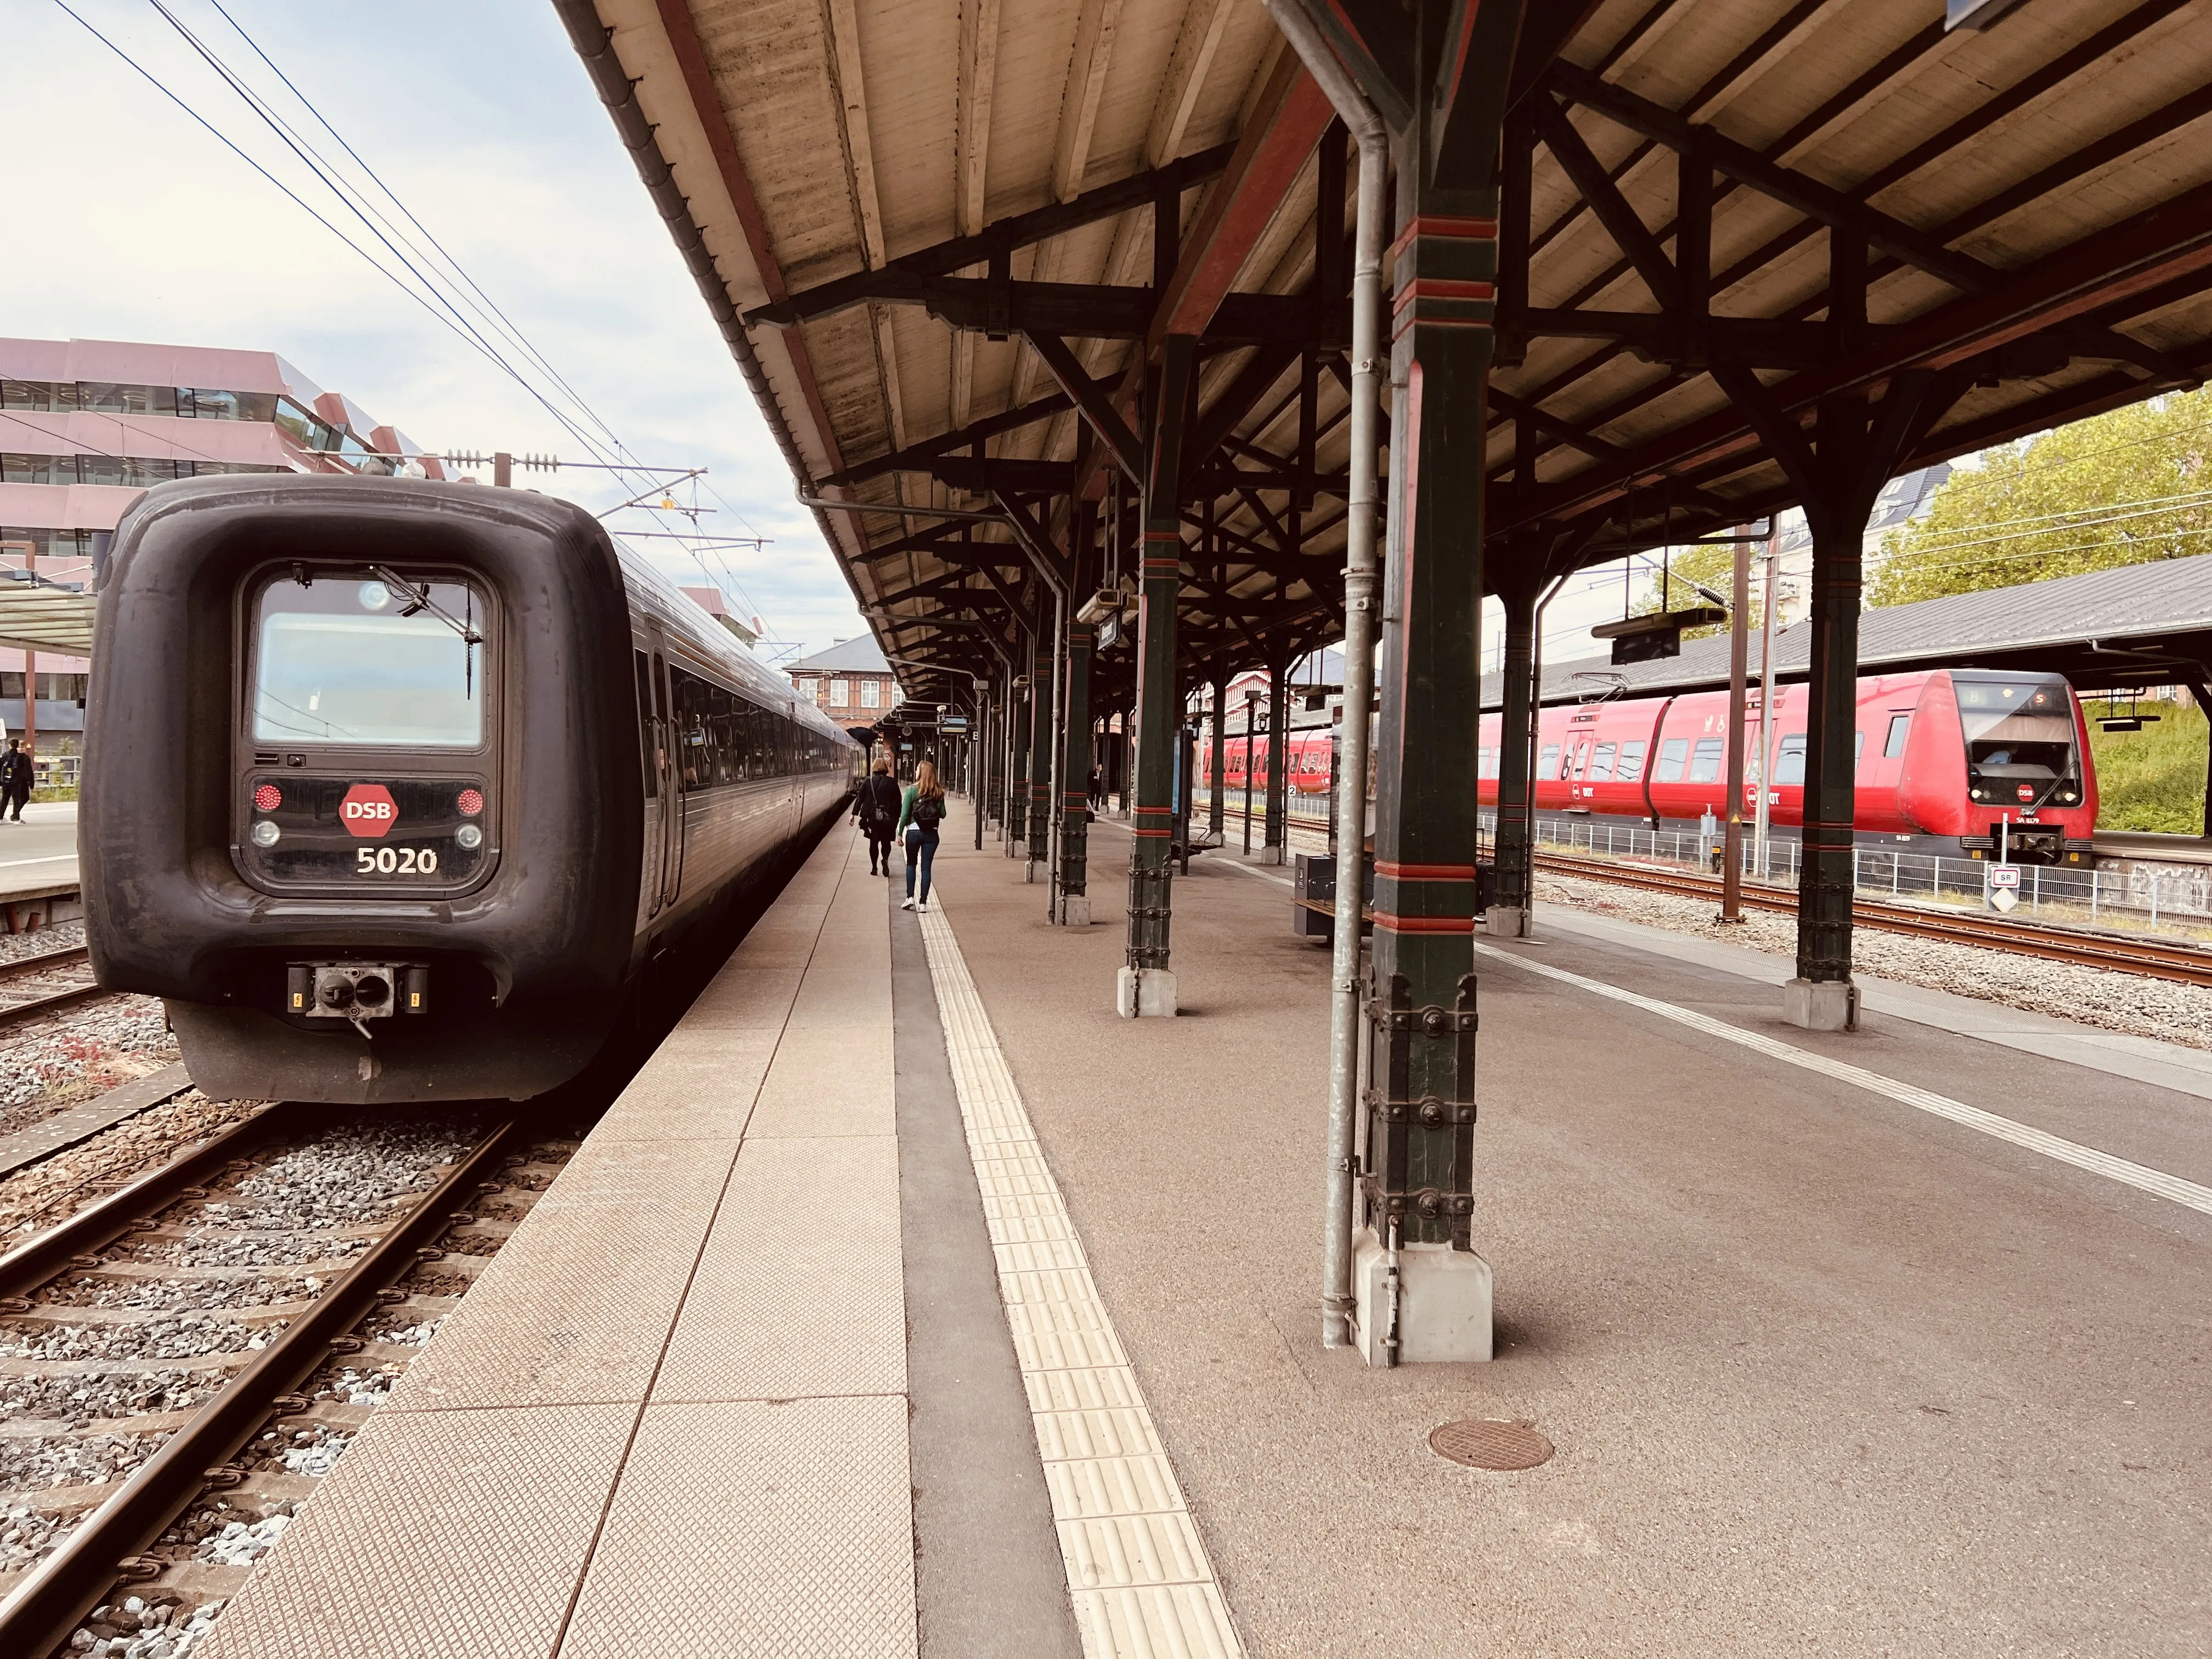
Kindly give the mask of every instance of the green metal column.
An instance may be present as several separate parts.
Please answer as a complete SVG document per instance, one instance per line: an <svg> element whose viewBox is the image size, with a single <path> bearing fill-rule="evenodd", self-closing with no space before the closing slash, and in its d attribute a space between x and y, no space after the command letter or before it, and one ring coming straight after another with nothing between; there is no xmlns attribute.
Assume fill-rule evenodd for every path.
<svg viewBox="0 0 2212 1659"><path fill-rule="evenodd" d="M1269 714L1267 732L1267 785L1265 798L1265 841L1260 861L1264 864L1279 864L1285 861L1289 781L1287 767L1288 695L1288 661L1283 658L1269 662Z"/></svg>
<svg viewBox="0 0 2212 1659"><path fill-rule="evenodd" d="M1054 752L1054 725L1056 702L1054 679L1055 642L1052 635L1055 614L1054 596L1040 590L1036 624L1030 635L1031 728L1029 740L1028 817L1029 833L1025 879L1035 883L1039 867L1048 860L1052 815L1052 766Z"/></svg>
<svg viewBox="0 0 2212 1659"><path fill-rule="evenodd" d="M1028 774L1028 744L1032 720L1030 703L1035 687L1020 684L1022 677L1009 674L1012 680L1008 710L1010 738L1006 794L1006 857L1022 856L1027 832ZM1034 631L1026 615L1015 653L1017 665L1034 660Z"/></svg>
<svg viewBox="0 0 2212 1659"><path fill-rule="evenodd" d="M1209 810L1209 828L1218 843L1225 839L1225 728L1227 681L1225 660L1217 659L1212 688L1211 752L1211 794Z"/></svg>
<svg viewBox="0 0 2212 1659"><path fill-rule="evenodd" d="M1843 475L1825 512L1808 502L1808 519L1813 538L1810 666L1796 977L1814 985L1850 982L1855 826L1857 653L1866 506L1851 491L1848 483L1867 423L1863 401L1838 398L1823 400L1818 410L1819 465L1829 476Z"/></svg>
<svg viewBox="0 0 2212 1659"><path fill-rule="evenodd" d="M1129 930L1127 958L1117 981L1117 1010L1127 1018L1176 1013L1175 980L1170 969L1170 869L1176 736L1182 713L1176 670L1176 622L1182 543L1180 519L1182 459L1197 343L1193 337L1170 335L1152 389L1139 568L1133 834L1128 905Z"/></svg>
<svg viewBox="0 0 2212 1659"><path fill-rule="evenodd" d="M1091 765L1091 664L1097 637L1097 627L1070 617L1066 627L1061 763L1060 767L1061 819L1058 919L1063 925L1088 927L1091 919L1087 880L1088 778ZM1072 592L1085 596L1096 589L1098 562L1095 550L1097 513L1094 504L1079 501L1073 511L1069 541Z"/></svg>
<svg viewBox="0 0 2212 1659"><path fill-rule="evenodd" d="M1472 949L1477 778L1467 717L1479 704L1483 490L1481 469L1466 462L1480 452L1492 342L1490 289L1495 265L1494 222L1480 198L1436 204L1420 212L1402 195L1395 269L1391 489L1385 571L1386 611L1377 754L1370 1121L1365 1191L1378 1234L1471 1249L1475 979Z"/></svg>
<svg viewBox="0 0 2212 1659"><path fill-rule="evenodd" d="M1500 595L1504 612L1504 641L1495 837L1495 892L1488 930L1494 934L1519 938L1525 932L1532 891L1532 856L1526 812L1530 785L1529 719L1533 696L1534 627L1538 582L1533 570L1508 586Z"/></svg>

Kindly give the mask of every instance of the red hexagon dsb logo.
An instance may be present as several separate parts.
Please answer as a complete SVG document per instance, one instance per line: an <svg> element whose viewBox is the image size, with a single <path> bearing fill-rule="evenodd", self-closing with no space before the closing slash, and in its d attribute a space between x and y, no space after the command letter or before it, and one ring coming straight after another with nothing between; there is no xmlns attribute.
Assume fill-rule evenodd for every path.
<svg viewBox="0 0 2212 1659"><path fill-rule="evenodd" d="M357 838L377 838L384 836L397 821L397 806L386 786L372 783L358 783L350 787L340 802L339 817L348 832Z"/></svg>

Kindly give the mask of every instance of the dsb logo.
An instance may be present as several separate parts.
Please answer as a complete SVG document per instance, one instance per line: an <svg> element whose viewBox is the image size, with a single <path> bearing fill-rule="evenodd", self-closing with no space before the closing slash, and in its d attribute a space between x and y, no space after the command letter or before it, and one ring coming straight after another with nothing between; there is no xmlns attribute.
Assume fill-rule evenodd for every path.
<svg viewBox="0 0 2212 1659"><path fill-rule="evenodd" d="M356 838L382 838L397 820L397 805L386 785L357 783L350 787L340 802L339 814L343 825Z"/></svg>

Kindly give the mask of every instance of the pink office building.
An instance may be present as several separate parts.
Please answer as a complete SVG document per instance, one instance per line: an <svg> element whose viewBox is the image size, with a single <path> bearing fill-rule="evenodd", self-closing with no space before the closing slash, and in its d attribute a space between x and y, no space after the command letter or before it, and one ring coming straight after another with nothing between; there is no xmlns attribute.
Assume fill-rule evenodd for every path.
<svg viewBox="0 0 2212 1659"><path fill-rule="evenodd" d="M0 338L0 563L20 571L32 555L38 576L69 584L89 584L96 547L147 486L170 478L258 472L416 471L441 477L441 463L336 392L322 391L275 353L104 341ZM39 653L37 727L45 754L82 731L84 659ZM24 726L24 653L0 647L0 721L15 735Z"/></svg>

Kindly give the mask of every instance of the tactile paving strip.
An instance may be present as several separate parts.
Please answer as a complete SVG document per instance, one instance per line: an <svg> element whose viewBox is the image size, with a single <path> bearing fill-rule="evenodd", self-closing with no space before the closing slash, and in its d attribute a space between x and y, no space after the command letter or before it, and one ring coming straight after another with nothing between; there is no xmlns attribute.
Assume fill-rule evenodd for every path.
<svg viewBox="0 0 2212 1659"><path fill-rule="evenodd" d="M1085 1653L1099 1659L1235 1659L1243 1652L1212 1568L1105 1307L940 902L920 916L953 1075L996 1258L1000 1290L1029 1401Z"/></svg>

